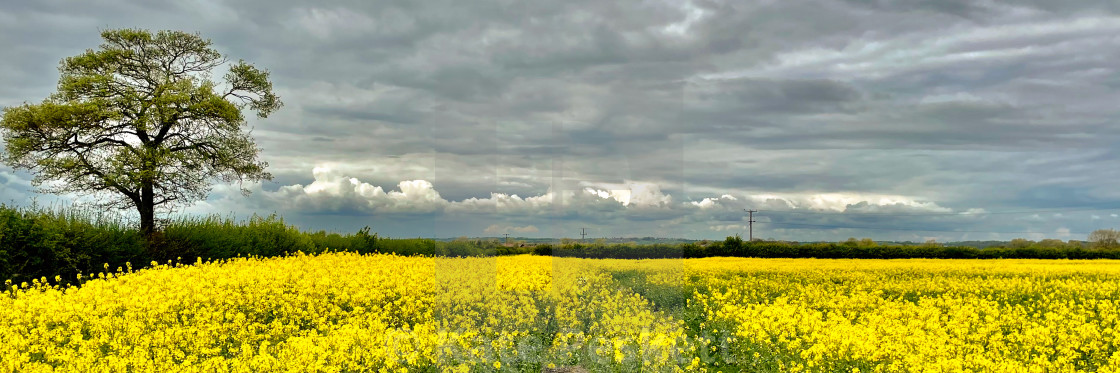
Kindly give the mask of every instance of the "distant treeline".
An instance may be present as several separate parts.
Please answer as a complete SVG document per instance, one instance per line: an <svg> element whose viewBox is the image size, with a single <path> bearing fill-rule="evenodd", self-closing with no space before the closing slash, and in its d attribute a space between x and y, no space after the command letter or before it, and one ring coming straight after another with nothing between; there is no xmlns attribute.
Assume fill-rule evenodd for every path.
<svg viewBox="0 0 1120 373"><path fill-rule="evenodd" d="M989 259L1010 258L1033 259L1120 259L1120 250L1108 248L1096 248L1084 243L1047 240L1036 242L1019 239L1013 240L1006 246L979 248L964 246L945 246L932 242L919 245L881 245L868 239L860 240L853 239L837 243L804 243L773 241L746 241L738 236L731 236L722 241L643 245L625 244L571 243L556 245L539 245L533 248L535 254L567 257L628 259L726 257L791 258L901 259L908 258L953 259Z"/></svg>
<svg viewBox="0 0 1120 373"><path fill-rule="evenodd" d="M1117 244L1102 248L1075 241L1044 240L1036 242L1019 239L1000 247L975 248L962 246L879 244L867 239L833 243L802 243L771 241L745 241L736 235L721 241L646 244L565 241L555 244L515 244L507 246L497 239L458 239L446 242L420 238L400 239L379 237L367 227L354 233L306 232L287 224L277 216L256 216L243 221L215 216L178 219L166 222L150 246L137 229L124 219L82 209L18 208L0 205L0 280L10 279L17 283L43 277L59 276L62 282L73 282L79 273L89 275L130 265L140 269L153 261L191 264L199 258L213 260L247 256L273 257L297 252L318 253L329 251L345 251L363 253L393 253L401 255L477 256L530 254L566 257L639 259L652 258L692 258L722 256L778 258L856 258L879 259L914 258L979 258L1120 259Z"/></svg>

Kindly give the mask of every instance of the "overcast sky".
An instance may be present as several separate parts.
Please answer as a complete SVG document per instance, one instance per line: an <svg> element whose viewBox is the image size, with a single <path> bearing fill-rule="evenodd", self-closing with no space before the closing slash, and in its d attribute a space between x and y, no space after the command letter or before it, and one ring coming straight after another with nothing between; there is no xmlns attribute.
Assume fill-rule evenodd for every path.
<svg viewBox="0 0 1120 373"><path fill-rule="evenodd" d="M384 236L483 236L577 237L582 226L594 237L643 236L717 238L747 232L745 209L755 209L755 237L809 241L869 237L882 240L1082 239L1094 229L1120 226L1120 2L1027 0L601 1L414 1L291 2L286 0L137 2L3 1L0 11L0 107L40 101L56 89L59 60L99 45L99 30L128 27L198 32L226 55L268 70L285 107L267 119L249 122L274 177L243 198L235 186L216 185L208 200L180 209L179 213L245 216L275 213L304 228L350 232L367 225ZM1 167L0 197L10 203L74 201L35 193L28 174Z"/></svg>

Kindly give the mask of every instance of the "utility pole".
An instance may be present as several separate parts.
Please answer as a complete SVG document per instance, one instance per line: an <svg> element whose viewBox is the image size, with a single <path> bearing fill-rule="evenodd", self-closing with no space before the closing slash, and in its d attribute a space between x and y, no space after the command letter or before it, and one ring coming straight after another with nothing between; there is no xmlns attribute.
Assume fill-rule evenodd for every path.
<svg viewBox="0 0 1120 373"><path fill-rule="evenodd" d="M749 213L748 223L749 227L749 242L753 242L753 222L755 222L753 219L753 213L755 212L759 212L756 210L743 210Z"/></svg>
<svg viewBox="0 0 1120 373"><path fill-rule="evenodd" d="M586 228L581 228L581 241L585 240L586 234Z"/></svg>

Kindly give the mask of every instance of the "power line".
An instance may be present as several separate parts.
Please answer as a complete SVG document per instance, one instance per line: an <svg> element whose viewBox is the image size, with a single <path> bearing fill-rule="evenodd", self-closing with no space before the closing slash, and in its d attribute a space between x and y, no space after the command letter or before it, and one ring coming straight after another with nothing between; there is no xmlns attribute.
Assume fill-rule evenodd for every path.
<svg viewBox="0 0 1120 373"><path fill-rule="evenodd" d="M896 231L936 232L971 233L992 233L1015 234L1054 234L1059 232L1014 231L988 231L966 230L948 230L926 229L894 228L872 227L850 226L826 225L797 223L764 222L773 225L800 226L833 229L854 229L873 230ZM1069 234L1088 234L1091 232L1065 232Z"/></svg>

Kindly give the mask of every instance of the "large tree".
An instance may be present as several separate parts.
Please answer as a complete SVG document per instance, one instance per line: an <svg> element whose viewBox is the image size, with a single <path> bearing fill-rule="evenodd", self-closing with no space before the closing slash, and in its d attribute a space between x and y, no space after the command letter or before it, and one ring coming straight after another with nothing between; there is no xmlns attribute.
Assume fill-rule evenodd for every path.
<svg viewBox="0 0 1120 373"><path fill-rule="evenodd" d="M57 91L38 104L25 104L4 108L0 126L6 145L4 161L17 168L35 172L35 183L41 190L54 193L77 193L97 195L101 205L125 209L135 208L140 217L140 229L147 237L156 230L155 212L204 199L213 181L236 182L270 180L266 162L258 160L259 150L250 135L243 112L251 109L262 119L283 105L273 92L268 73L242 61L232 63L197 34L174 31L149 32L145 30L121 29L102 31L103 45L62 61ZM214 70L228 65L228 71L220 82L211 80Z"/></svg>
<svg viewBox="0 0 1120 373"><path fill-rule="evenodd" d="M1090 233L1087 239L1094 248L1109 249L1120 247L1120 231L1112 229L1099 229Z"/></svg>

